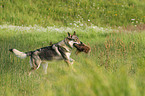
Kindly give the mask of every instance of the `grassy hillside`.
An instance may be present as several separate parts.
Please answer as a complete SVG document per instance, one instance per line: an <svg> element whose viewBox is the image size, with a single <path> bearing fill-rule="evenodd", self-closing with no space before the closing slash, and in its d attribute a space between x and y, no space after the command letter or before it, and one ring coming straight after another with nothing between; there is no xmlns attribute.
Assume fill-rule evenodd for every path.
<svg viewBox="0 0 145 96"><path fill-rule="evenodd" d="M144 0L1 0L0 3L0 96L145 96L145 35L145 8L145 4ZM43 74L42 66L33 74L29 78L28 73L30 69L29 62L29 58L24 59L20 59L15 56L8 51L11 48L15 48L20 50L24 52L34 50L49 45L50 41L55 43L63 39L68 35L65 33L69 32L73 33L73 31L76 31L78 36L82 42L83 42L91 46L92 51L89 55L82 53L76 56L75 53L75 48L73 51L71 56L75 61L74 65L73 65L77 72L75 72L68 68L64 61L50 63L48 66L48 75ZM115 25L119 28L112 29Z"/></svg>
<svg viewBox="0 0 145 96"><path fill-rule="evenodd" d="M58 62L50 63L48 69L48 74L44 76L43 72L42 67L29 77L28 72L30 68L29 63L29 59L27 58L22 60L16 57L7 50L10 48L15 48L25 52L25 51L34 50L41 47L48 46L50 41L55 42L62 40L67 36L66 32L70 30L71 34L74 29L71 30L64 27L62 32L62 28L57 28L53 27L54 30L44 28L14 27L10 26L2 27L1 25L0 32L0 43L2 47L0 47L0 62L1 60L0 69L0 96L144 96L145 94L144 89L145 91L145 69L144 71L145 65L145 45L145 32L134 33L119 31L121 32L113 31L107 32L93 28L89 28L81 30L80 28L75 29L81 41L85 43L89 43L93 51L88 55L82 53L77 56L74 54L75 48L73 51L71 56L75 61L74 65L73 65L77 72L74 72L68 68L64 61Z"/></svg>
<svg viewBox="0 0 145 96"><path fill-rule="evenodd" d="M145 23L145 4L144 0L93 0L3 0L1 1L0 2L0 24L6 23L16 25L26 25L24 26L33 25L48 26L55 26L53 25L62 26L84 26L93 24L99 26L123 26L140 24Z"/></svg>

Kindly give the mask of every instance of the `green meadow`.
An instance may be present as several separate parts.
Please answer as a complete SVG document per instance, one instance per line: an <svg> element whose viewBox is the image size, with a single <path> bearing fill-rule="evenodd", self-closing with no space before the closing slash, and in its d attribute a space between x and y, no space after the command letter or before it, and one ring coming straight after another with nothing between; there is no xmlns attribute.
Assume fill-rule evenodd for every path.
<svg viewBox="0 0 145 96"><path fill-rule="evenodd" d="M60 26L62 25L67 26L71 26L84 25L91 25L93 24L99 26L126 26L131 24L134 25L142 23L145 23L145 4L144 0L93 0L3 0L1 1L0 2L0 15L1 19L0 20L0 24L9 23L9 24L18 25L27 25L25 26L32 25L38 25L46 27L47 26L55 26L53 25ZM76 24L77 21L77 25Z"/></svg>
<svg viewBox="0 0 145 96"><path fill-rule="evenodd" d="M55 0L51 1L45 0L2 0L0 3L0 96L145 96L145 26L145 4L144 0L109 0L111 1L105 0L61 0L59 1ZM30 76L28 76L28 72L30 69L29 58L22 59L18 58L13 54L8 51L11 48L15 48L21 51L25 52L37 49L42 47L49 46L50 40L54 43L62 40L67 36L67 32L73 33L75 30L80 40L91 47L91 53L89 54L81 53L77 55L75 53L77 49L73 48L71 56L75 61L73 65L76 71L71 70L64 61L49 63L47 73L49 74L44 74L42 66L37 70Z"/></svg>

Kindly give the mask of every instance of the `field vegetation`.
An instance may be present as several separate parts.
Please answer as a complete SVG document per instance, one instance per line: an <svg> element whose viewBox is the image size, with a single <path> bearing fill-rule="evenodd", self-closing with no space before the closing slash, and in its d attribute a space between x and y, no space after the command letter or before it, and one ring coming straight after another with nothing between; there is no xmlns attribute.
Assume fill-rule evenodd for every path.
<svg viewBox="0 0 145 96"><path fill-rule="evenodd" d="M0 3L0 73L0 96L145 96L145 53L145 10L145 4L144 0L112 0L108 1L104 0L63 0L59 1L55 0L2 0ZM43 72L43 68L41 67L34 73L30 76L28 76L28 72L30 69L29 58L24 59L20 59L15 56L8 51L11 48L15 48L21 51L25 52L37 49L43 47L48 46L50 41L55 43L62 40L67 36L67 32L73 33L73 31L76 31L79 38L83 42L91 47L91 53L89 54L82 53L75 55L76 48L74 48L71 56L75 61L73 65L76 71L76 72L67 67L64 61L50 63L48 66L48 73L46 76Z"/></svg>
<svg viewBox="0 0 145 96"><path fill-rule="evenodd" d="M145 4L144 0L108 0L90 0L92 1L86 0L48 0L19 0L3 0L1 1L0 2L0 18L1 16L0 22L1 24L5 23L9 23L15 25L23 25L27 26L32 25L38 25L46 27L47 26L55 26L53 25L62 26L60 25L67 26L83 26L90 25L105 26L126 26L131 24L133 25L145 23Z"/></svg>

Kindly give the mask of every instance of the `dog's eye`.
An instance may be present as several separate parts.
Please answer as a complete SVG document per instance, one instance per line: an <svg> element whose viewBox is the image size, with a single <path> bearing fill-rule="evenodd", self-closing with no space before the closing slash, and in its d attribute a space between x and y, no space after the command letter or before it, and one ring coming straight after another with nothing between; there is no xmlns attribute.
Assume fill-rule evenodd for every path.
<svg viewBox="0 0 145 96"><path fill-rule="evenodd" d="M75 41L76 43L78 40L78 38L74 39Z"/></svg>
<svg viewBox="0 0 145 96"><path fill-rule="evenodd" d="M78 39L74 39L75 43L77 40Z"/></svg>

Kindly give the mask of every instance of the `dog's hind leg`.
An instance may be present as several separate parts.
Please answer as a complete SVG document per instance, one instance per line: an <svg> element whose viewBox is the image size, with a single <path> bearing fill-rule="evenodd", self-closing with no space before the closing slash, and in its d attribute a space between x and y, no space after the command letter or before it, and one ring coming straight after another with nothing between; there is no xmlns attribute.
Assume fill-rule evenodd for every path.
<svg viewBox="0 0 145 96"><path fill-rule="evenodd" d="M31 68L29 72L29 75L31 75L31 73L39 68L42 61L40 61L42 60L37 57L35 58L36 57L32 58L32 56L30 62Z"/></svg>
<svg viewBox="0 0 145 96"><path fill-rule="evenodd" d="M42 64L44 72L46 75L47 73L47 71L48 63L44 63Z"/></svg>
<svg viewBox="0 0 145 96"><path fill-rule="evenodd" d="M31 69L33 67L32 63L32 59L30 58L29 62L30 64Z"/></svg>

